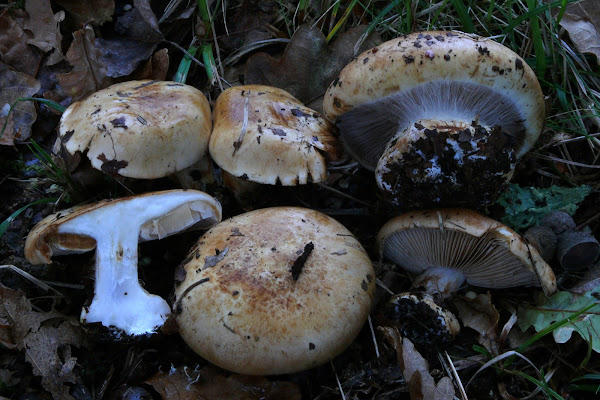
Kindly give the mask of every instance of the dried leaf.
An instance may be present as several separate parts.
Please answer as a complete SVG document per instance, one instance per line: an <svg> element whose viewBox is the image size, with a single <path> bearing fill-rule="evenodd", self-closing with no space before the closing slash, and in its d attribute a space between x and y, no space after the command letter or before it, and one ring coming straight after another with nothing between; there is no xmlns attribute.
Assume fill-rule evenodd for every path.
<svg viewBox="0 0 600 400"><path fill-rule="evenodd" d="M172 370L168 373L159 372L147 381L161 396L165 400L256 400L260 399L271 400L285 399L294 400L302 399L298 386L290 382L280 381L270 381L263 377L257 376L234 375L226 377L214 367L207 367L197 372L186 367Z"/></svg>
<svg viewBox="0 0 600 400"><path fill-rule="evenodd" d="M141 80L146 79L163 81L167 79L166 78L169 66L169 57L167 47L159 50L153 55L151 59L146 62L136 73L133 79Z"/></svg>
<svg viewBox="0 0 600 400"><path fill-rule="evenodd" d="M39 63L42 56L41 52L27 44L27 36L23 29L22 22L26 17L19 18L17 15L20 13L16 12L14 18L7 12L0 14L0 54L3 61L15 69L16 71L25 73L29 75L35 75ZM25 14L23 10L16 10L20 11Z"/></svg>
<svg viewBox="0 0 600 400"><path fill-rule="evenodd" d="M320 101L328 86L354 55L354 46L365 30L366 26L358 26L349 30L342 35L328 48L325 36L318 28L306 26L300 27L294 34L281 59L277 60L266 53L258 53L249 58L246 64L245 75L245 82L249 84L264 84L284 89L308 106L318 111L321 109ZM359 49L359 53L375 45L381 41L376 34L371 34Z"/></svg>
<svg viewBox="0 0 600 400"><path fill-rule="evenodd" d="M600 66L600 3L596 0L584 0L574 3L568 4L565 12L559 24L568 32L571 39L580 53L591 53L596 54L597 62Z"/></svg>
<svg viewBox="0 0 600 400"><path fill-rule="evenodd" d="M31 32L32 36L26 42L35 46L46 53L53 52L45 59L46 65L53 65L63 60L64 58L61 45L62 37L60 30L59 23L64 20L65 15L64 11L60 11L54 15L49 0L28 0L25 4L25 8L30 17L24 21L24 29Z"/></svg>
<svg viewBox="0 0 600 400"><path fill-rule="evenodd" d="M464 326L471 328L478 332L480 336L479 335L478 342L493 354L497 354L497 330L499 319L499 314L495 307L491 302L491 295L489 292L486 294L477 294L474 298L464 297L455 297L453 303L459 311L459 317Z"/></svg>
<svg viewBox="0 0 600 400"><path fill-rule="evenodd" d="M74 370L76 363L76 358L71 355L71 345L80 346L83 341L82 331L76 322L68 321L60 314L52 312L45 313L33 311L29 301L22 292L9 289L0 284L0 297L3 301L0 305L0 319L6 319L10 324L13 337L19 349L25 352L25 358L32 366L34 374L41 377L41 384L57 400L63 400L74 399L69 393L70 389L69 383L73 384L77 380Z"/></svg>
<svg viewBox="0 0 600 400"><path fill-rule="evenodd" d="M58 75L57 78L64 91L76 100L82 99L89 94L98 90L106 86L105 81L107 77L106 65L99 59L100 55L95 46L95 35L92 27L87 26L82 29L74 32L74 39L66 55L68 61L73 66L73 70L68 73Z"/></svg>
<svg viewBox="0 0 600 400"><path fill-rule="evenodd" d="M91 23L95 25L101 25L112 20L112 16L114 12L115 6L114 0L55 0L55 2L65 9L74 20L76 27L86 23Z"/></svg>
<svg viewBox="0 0 600 400"><path fill-rule="evenodd" d="M26 74L14 71L5 64L0 62L0 127L3 126L7 118L9 119L7 126L0 140L0 145L13 145L15 141L22 141L28 139L31 134L31 126L35 121L37 116L35 106L31 101L22 101L18 103L8 115L9 109L18 98L32 96L40 90L40 82Z"/></svg>

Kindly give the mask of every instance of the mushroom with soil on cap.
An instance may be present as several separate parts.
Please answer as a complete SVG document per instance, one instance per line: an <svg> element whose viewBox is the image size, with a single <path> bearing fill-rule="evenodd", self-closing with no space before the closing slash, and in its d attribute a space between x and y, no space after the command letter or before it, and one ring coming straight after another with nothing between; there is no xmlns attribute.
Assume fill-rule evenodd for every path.
<svg viewBox="0 0 600 400"><path fill-rule="evenodd" d="M25 245L25 257L33 264L49 264L53 255L80 253L96 249L95 281L94 296L91 304L83 309L81 315L82 322L91 323L99 322L106 327L115 328L114 334L140 335L152 333L164 323L170 313L170 308L167 302L159 296L150 294L140 286L137 269L138 249L138 240L145 241L160 239L193 228L207 228L221 220L221 207L217 200L203 192L191 190L169 190L110 200L77 207L50 215L38 223L28 235Z"/></svg>
<svg viewBox="0 0 600 400"><path fill-rule="evenodd" d="M180 268L176 280L174 312L181 336L195 352L216 365L234 372L255 375L292 373L321 365L342 352L358 334L369 314L375 288L375 275L371 261L362 246L342 224L317 211L294 207L276 207L257 210L225 220L205 233Z"/></svg>
<svg viewBox="0 0 600 400"><path fill-rule="evenodd" d="M306 107L289 93L281 89L260 85L247 85L229 88L218 96L214 111L214 127L210 140L209 149L212 159L227 173L241 179L262 184L290 186L324 181L327 175L326 165L328 161L337 159L339 155L339 146L334 133L334 126L314 110Z"/></svg>
<svg viewBox="0 0 600 400"><path fill-rule="evenodd" d="M384 43L362 54L344 68L327 90L324 101L324 112L327 117L338 122L342 141L349 153L367 168L375 171L378 186L398 205L415 207L443 205L482 207L493 201L502 192L513 173L515 164L531 147L541 133L545 118L544 97L534 72L515 52L492 40L457 32L434 31L410 34Z"/></svg>
<svg viewBox="0 0 600 400"><path fill-rule="evenodd" d="M63 151L72 156L85 151L93 167L109 175L145 179L153 179L166 176L192 165L205 155L212 127L209 103L205 96L194 87L175 82L145 80L119 83L99 91L80 101L71 104L62 115L55 150L58 155Z"/></svg>

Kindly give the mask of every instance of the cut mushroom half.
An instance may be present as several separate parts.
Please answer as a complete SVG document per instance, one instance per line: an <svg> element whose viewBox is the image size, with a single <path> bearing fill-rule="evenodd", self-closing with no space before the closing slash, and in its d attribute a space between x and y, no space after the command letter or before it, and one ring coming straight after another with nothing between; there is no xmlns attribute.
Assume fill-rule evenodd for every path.
<svg viewBox="0 0 600 400"><path fill-rule="evenodd" d="M515 232L501 223L473 211L465 209L441 209L437 210L415 211L395 217L383 226L377 235L377 242L382 256L415 275L414 286L424 286L427 293L444 298L450 296L465 283L481 287L498 289L517 286L541 286L546 295L552 295L556 290L556 281L553 271L541 257L536 249L525 241Z"/></svg>
<svg viewBox="0 0 600 400"><path fill-rule="evenodd" d="M257 210L234 217L215 226L204 234L181 267L176 281L174 310L180 333L188 345L199 355L220 367L235 372L254 375L265 375L291 373L315 367L328 361L340 353L351 343L365 322L370 311L375 288L375 275L371 261L362 246L345 227L333 219L317 211L294 207L276 207Z"/></svg>
<svg viewBox="0 0 600 400"><path fill-rule="evenodd" d="M339 155L339 146L334 135L334 126L314 110L306 107L286 91L272 87L260 85L247 85L229 88L218 96L214 111L214 127L210 140L209 149L212 159L224 170L235 177L263 184L290 186L325 181L327 174L326 165L329 160L337 159Z"/></svg>
<svg viewBox="0 0 600 400"><path fill-rule="evenodd" d="M164 81L130 81L113 85L69 106L62 116L55 151L63 150L72 155L86 152L93 167L109 175L145 179L151 179L163 177L185 168L200 160L206 153L212 125L209 103L205 96L194 87L180 83Z"/></svg>
<svg viewBox="0 0 600 400"><path fill-rule="evenodd" d="M337 119L342 141L350 154L367 168L375 171L378 186L397 204L407 206L434 206L442 204L481 207L491 202L502 192L512 175L516 161L530 149L541 133L545 118L544 97L534 72L515 52L492 40L457 32L434 31L410 34L384 43L362 54L344 68L327 90L324 101L324 114L333 121Z"/></svg>
<svg viewBox="0 0 600 400"><path fill-rule="evenodd" d="M50 215L38 223L28 235L25 245L25 256L33 264L51 263L52 255L80 253L96 248L95 283L94 296L90 305L82 310L81 319L84 323L100 323L106 327L116 328L116 333L124 332L128 335L150 334L163 325L170 312L170 305L159 296L150 294L140 286L138 278L138 242L159 239L193 228L208 228L221 220L221 207L217 200L203 192L191 190L169 190L104 201L63 211Z"/></svg>

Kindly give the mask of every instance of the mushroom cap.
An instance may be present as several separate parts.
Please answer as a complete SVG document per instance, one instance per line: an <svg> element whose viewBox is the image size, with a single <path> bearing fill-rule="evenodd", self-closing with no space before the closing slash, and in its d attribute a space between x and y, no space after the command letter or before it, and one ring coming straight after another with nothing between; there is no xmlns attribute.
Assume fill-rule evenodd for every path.
<svg viewBox="0 0 600 400"><path fill-rule="evenodd" d="M171 194L175 196L185 196L190 198L190 202L181 205L161 217L151 219L141 226L138 240L145 241L166 237L184 230L207 227L221 220L221 206L214 198L203 192L194 190L176 190L153 192L116 199L103 200L96 203L78 206L60 211L49 215L36 224L27 236L24 248L25 257L31 264L52 264L51 258L56 255L77 254L93 250L96 246L96 240L87 235L71 233L61 231L61 226L83 215L102 208L135 199L147 198L158 195ZM127 215L119 216L123 224L127 225ZM206 217L211 217L208 221Z"/></svg>
<svg viewBox="0 0 600 400"><path fill-rule="evenodd" d="M375 289L375 275L370 259L360 244L345 227L333 219L317 211L293 207L277 207L257 210L226 220L207 231L192 250L185 266L185 277L176 287L175 313L182 337L192 349L204 358L223 368L240 373L257 375L291 373L317 366L333 358L347 347L359 332L369 313Z"/></svg>
<svg viewBox="0 0 600 400"><path fill-rule="evenodd" d="M503 288L517 286L541 286L547 296L556 291L556 280L552 270L535 249L510 228L499 222L471 210L455 208L457 209L435 209L409 212L396 217L389 221L382 227L377 236L377 241L381 255L412 273L423 274L436 269L448 269L463 274L468 283L477 286L491 288Z"/></svg>
<svg viewBox="0 0 600 400"><path fill-rule="evenodd" d="M528 151L541 133L545 118L544 97L534 72L521 57L506 47L492 40L459 32L432 31L410 34L384 43L363 53L345 67L326 92L323 106L325 115L334 120L346 113L339 121L341 135L348 151L367 168L373 169L388 142L401 130L420 119L444 119L461 120L466 123L477 120L481 125L498 126L516 139L516 155L519 159ZM368 106L356 115L348 112L362 105ZM345 134L345 124L349 125L354 134Z"/></svg>
<svg viewBox="0 0 600 400"><path fill-rule="evenodd" d="M209 103L205 96L194 87L176 82L156 81L143 80L119 83L97 92L83 100L73 103L63 114L60 121L59 136L62 146L69 154L86 151L93 167L111 175L119 175L125 177L148 179L163 177L189 166L203 157L206 151L212 128Z"/></svg>
<svg viewBox="0 0 600 400"><path fill-rule="evenodd" d="M264 184L280 184L287 186L323 181L326 177L326 160L338 158L339 145L334 134L334 126L314 110L308 108L286 91L272 87L260 85L247 85L229 88L220 94L216 101L214 112L214 127L209 146L211 157L224 170L237 177Z"/></svg>

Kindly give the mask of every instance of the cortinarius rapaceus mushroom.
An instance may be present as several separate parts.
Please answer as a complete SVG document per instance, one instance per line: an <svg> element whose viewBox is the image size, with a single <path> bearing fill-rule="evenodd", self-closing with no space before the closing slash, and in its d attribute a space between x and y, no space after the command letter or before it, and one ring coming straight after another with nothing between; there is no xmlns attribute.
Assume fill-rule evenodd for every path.
<svg viewBox="0 0 600 400"><path fill-rule="evenodd" d="M291 186L323 181L326 177L326 164L328 160L337 159L339 155L339 146L334 135L334 126L314 110L306 107L289 93L281 89L260 85L247 85L229 88L218 96L214 111L214 127L210 140L209 149L212 159L226 172L236 177L258 183Z"/></svg>
<svg viewBox="0 0 600 400"><path fill-rule="evenodd" d="M25 245L25 257L33 264L49 264L53 255L80 253L96 249L95 281L94 296L91 304L82 310L81 319L84 323L99 322L106 327L117 328L116 334L123 332L128 335L150 334L163 324L171 310L168 303L160 297L149 293L141 287L138 278L138 240L144 241L160 239L191 228L207 228L221 220L221 207L217 200L203 192L191 190L170 190L105 201L73 208L50 215L38 223L28 235Z"/></svg>
<svg viewBox="0 0 600 400"><path fill-rule="evenodd" d="M556 292L556 281L553 271L534 248L508 227L492 219L473 211L465 209L440 209L438 210L414 211L396 217L386 223L378 233L377 240L380 252L382 256L415 275L414 286L425 286L427 293L443 298L452 295L464 283L487 288L504 288L518 286L541 286L547 296Z"/></svg>
<svg viewBox="0 0 600 400"><path fill-rule="evenodd" d="M375 275L370 259L360 244L345 227L333 219L317 211L293 207L276 207L257 210L234 217L215 226L204 234L181 267L176 282L174 310L180 333L188 345L202 357L221 367L235 372L254 375L291 373L315 367L328 361L343 351L360 331L369 313L375 289Z"/></svg>
<svg viewBox="0 0 600 400"><path fill-rule="evenodd" d="M205 155L212 127L209 103L204 95L194 87L176 82L156 81L131 81L116 84L95 93L83 100L73 103L63 114L61 118L56 150L61 149L72 155L86 151L93 167L109 175L135 178L150 179L163 177L187 167L199 160Z"/></svg>
<svg viewBox="0 0 600 400"><path fill-rule="evenodd" d="M544 97L534 72L515 52L492 40L457 32L436 31L410 34L384 43L362 54L343 69L338 78L329 86L324 99L324 112L327 117L338 122L342 141L349 153L367 168L374 170L379 187L397 205L414 207L447 205L481 207L490 203L501 193L512 175L516 161L528 151L541 133L545 118Z"/></svg>

